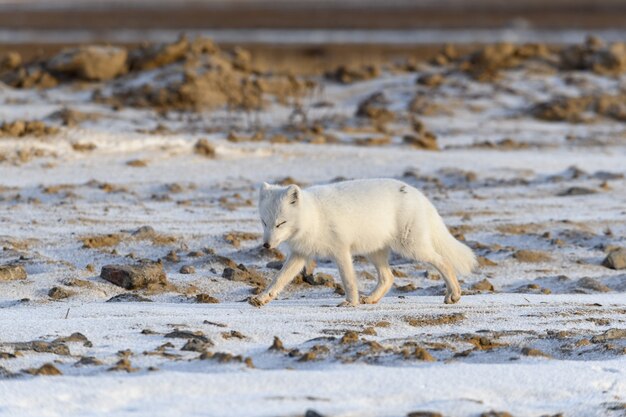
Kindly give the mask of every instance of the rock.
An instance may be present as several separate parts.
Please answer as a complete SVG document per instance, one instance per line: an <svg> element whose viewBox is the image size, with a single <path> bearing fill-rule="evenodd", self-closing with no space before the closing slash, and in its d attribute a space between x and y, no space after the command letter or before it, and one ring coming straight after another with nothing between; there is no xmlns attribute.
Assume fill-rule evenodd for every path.
<svg viewBox="0 0 626 417"><path fill-rule="evenodd" d="M74 364L74 366L98 366L103 365L103 362L94 357L90 356L86 356L84 357L83 357Z"/></svg>
<svg viewBox="0 0 626 417"><path fill-rule="evenodd" d="M218 299L214 297L204 293L202 293L196 295L196 302L199 303L219 303Z"/></svg>
<svg viewBox="0 0 626 417"><path fill-rule="evenodd" d="M80 239L83 243L83 248L89 248L93 249L95 248L110 247L117 246L121 242L122 236L118 234L109 234L105 235L93 235L85 236Z"/></svg>
<svg viewBox="0 0 626 417"><path fill-rule="evenodd" d="M547 354L538 349L526 347L524 347L521 352L523 355L527 356L540 357L544 357L548 358L551 357Z"/></svg>
<svg viewBox="0 0 626 417"><path fill-rule="evenodd" d="M285 351L285 349L282 341L281 340L278 336L274 336L273 344L272 344L268 350L273 351Z"/></svg>
<svg viewBox="0 0 626 417"><path fill-rule="evenodd" d="M359 336L357 332L353 331L347 331L342 337L340 341L341 344L350 344L357 343L359 340Z"/></svg>
<svg viewBox="0 0 626 417"><path fill-rule="evenodd" d="M355 83L354 82L367 80L375 78L380 75L380 70L377 66L369 65L357 67L355 66L350 67L342 65L336 68L334 71L328 72L325 75L326 78L332 80L345 84Z"/></svg>
<svg viewBox="0 0 626 417"><path fill-rule="evenodd" d="M115 296L106 301L108 302L152 302L152 300L133 293L124 293Z"/></svg>
<svg viewBox="0 0 626 417"><path fill-rule="evenodd" d="M27 278L26 272L23 266L19 265L2 265L0 268L0 281L22 280Z"/></svg>
<svg viewBox="0 0 626 417"><path fill-rule="evenodd" d="M618 270L626 269L626 248L620 248L610 252L603 261L602 265L608 268ZM1 268L0 270L0 280L1 278Z"/></svg>
<svg viewBox="0 0 626 417"><path fill-rule="evenodd" d="M303 273L303 280L307 283L311 285L318 286L318 285L323 286L327 286L332 287L335 283L334 279L331 275L324 273L309 274Z"/></svg>
<svg viewBox="0 0 626 417"><path fill-rule="evenodd" d="M488 291L492 292L495 290L493 285L490 281L485 278L485 279L482 280L474 284L470 287L474 290L483 291Z"/></svg>
<svg viewBox="0 0 626 417"><path fill-rule="evenodd" d="M48 295L51 299L55 300L59 300L63 299L68 298L74 294L74 293L75 292L64 289L65 288L55 286L49 290Z"/></svg>
<svg viewBox="0 0 626 417"><path fill-rule="evenodd" d="M271 269L278 270L282 269L283 265L283 262L281 261L271 261L266 264L266 265L267 268Z"/></svg>
<svg viewBox="0 0 626 417"><path fill-rule="evenodd" d="M184 265L180 268L179 272L182 274L195 274L196 272L196 268L190 265Z"/></svg>
<svg viewBox="0 0 626 417"><path fill-rule="evenodd" d="M597 193L598 192L594 190L589 188L583 187L571 187L558 193L557 196L573 196L588 195Z"/></svg>
<svg viewBox="0 0 626 417"><path fill-rule="evenodd" d="M437 87L444 83L445 79L441 73L433 73L429 74L423 74L417 78L417 84L424 85L430 87Z"/></svg>
<svg viewBox="0 0 626 417"><path fill-rule="evenodd" d="M414 353L413 351L413 356L417 359L422 361L433 362L437 360L425 349L421 347L417 346L416 347Z"/></svg>
<svg viewBox="0 0 626 417"><path fill-rule="evenodd" d="M19 119L12 122L4 122L0 127L0 134L4 136L15 137L21 137L30 136L41 137L55 134L59 132L58 128L53 126L49 126L43 122L38 120L19 120Z"/></svg>
<svg viewBox="0 0 626 417"><path fill-rule="evenodd" d="M86 336L81 333L77 332L73 332L70 336L62 337L60 337L56 339L54 339L52 343L68 343L70 342L81 343L85 346L91 346L92 344Z"/></svg>
<svg viewBox="0 0 626 417"><path fill-rule="evenodd" d="M305 411L304 417L325 417L324 415L314 410L310 409L309 409Z"/></svg>
<svg viewBox="0 0 626 417"><path fill-rule="evenodd" d="M175 42L167 44L156 44L132 50L129 55L130 67L131 71L143 71L158 68L183 59L190 48L190 43L186 37L182 36Z"/></svg>
<svg viewBox="0 0 626 417"><path fill-rule="evenodd" d="M605 331L603 334L594 336L590 339L592 343L602 343L607 341L626 338L626 329L620 329L615 328Z"/></svg>
<svg viewBox="0 0 626 417"><path fill-rule="evenodd" d="M40 353L52 353L57 355L66 356L70 356L70 350L65 344L57 342L32 341L30 342L15 343L14 347L16 351L32 351Z"/></svg>
<svg viewBox="0 0 626 417"><path fill-rule="evenodd" d="M10 52L5 53L0 60L0 70L14 70L20 67L22 63L22 59L21 55L17 52L13 51L8 51Z"/></svg>
<svg viewBox="0 0 626 417"><path fill-rule="evenodd" d="M410 145L415 148L419 149L428 150L439 150L436 136L432 133L428 131L424 131L423 133L406 135L402 138L404 143Z"/></svg>
<svg viewBox="0 0 626 417"><path fill-rule="evenodd" d="M395 114L385 107L390 103L383 92L375 92L362 101L358 106L356 113L356 116L360 117L364 117L372 120L378 124L384 124L395 119Z"/></svg>
<svg viewBox="0 0 626 417"><path fill-rule="evenodd" d="M610 292L611 290L609 287L601 283L595 279L590 277L585 277L580 279L577 283L579 287L599 292Z"/></svg>
<svg viewBox="0 0 626 417"><path fill-rule="evenodd" d="M192 338L187 341L185 345L180 349L183 351L205 352L209 347L215 346L210 340L204 341L197 338Z"/></svg>
<svg viewBox="0 0 626 417"><path fill-rule="evenodd" d="M76 48L66 49L46 62L46 68L53 73L60 73L65 76L78 78L89 81L104 81L112 79L126 72L126 65L127 53L124 48L109 46L102 46L91 45Z"/></svg>
<svg viewBox="0 0 626 417"><path fill-rule="evenodd" d="M167 284L167 278L161 263L144 262L133 266L125 265L107 265L102 268L100 276L103 279L126 289L131 290L147 288L150 284Z"/></svg>
<svg viewBox="0 0 626 417"><path fill-rule="evenodd" d="M195 339L196 339L204 343L208 343L211 341L200 331L195 332L180 330L175 330L167 334L163 337L170 338Z"/></svg>
<svg viewBox="0 0 626 417"><path fill-rule="evenodd" d="M513 417L510 413L502 411L488 411L490 412L485 412L481 413L479 417Z"/></svg>
<svg viewBox="0 0 626 417"><path fill-rule="evenodd" d="M465 315L461 313L452 313L454 314L442 315L436 315L416 318L412 317L405 317L404 321L408 323L409 325L417 327L426 326L438 326L443 325L454 324L459 322L465 320Z"/></svg>
<svg viewBox="0 0 626 417"><path fill-rule="evenodd" d="M214 158L216 155L215 147L206 139L202 138L197 141L194 146L194 153L209 158Z"/></svg>
<svg viewBox="0 0 626 417"><path fill-rule="evenodd" d="M437 412L425 411L416 411L408 413L406 417L443 417L442 413Z"/></svg>
<svg viewBox="0 0 626 417"><path fill-rule="evenodd" d="M124 371L129 373L138 371L140 369L138 368L134 368L128 358L121 358L116 364L116 365L108 369L108 371Z"/></svg>
<svg viewBox="0 0 626 417"><path fill-rule="evenodd" d="M534 263L544 262L548 262L552 260L551 256L546 253L538 251L528 250L518 250L513 254L513 258L521 262Z"/></svg>
<svg viewBox="0 0 626 417"><path fill-rule="evenodd" d="M224 269L222 276L228 280L242 282L257 286L264 286L266 282L265 278L259 274L255 272L249 270L241 264L236 268L232 268L228 267Z"/></svg>
<svg viewBox="0 0 626 417"><path fill-rule="evenodd" d="M36 369L33 368L25 370L24 372L32 375L36 375L55 376L62 375L62 372L52 364L51 363L47 363Z"/></svg>

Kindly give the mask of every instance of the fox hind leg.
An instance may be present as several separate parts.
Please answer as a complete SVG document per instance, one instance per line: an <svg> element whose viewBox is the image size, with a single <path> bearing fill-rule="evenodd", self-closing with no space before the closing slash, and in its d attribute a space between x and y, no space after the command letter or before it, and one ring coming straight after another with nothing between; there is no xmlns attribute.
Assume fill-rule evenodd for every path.
<svg viewBox="0 0 626 417"><path fill-rule="evenodd" d="M426 261L436 268L442 276L446 284L446 294L444 300L444 304L453 304L459 301L461 297L461 288L453 268L441 256L437 255L431 260Z"/></svg>
<svg viewBox="0 0 626 417"><path fill-rule="evenodd" d="M373 263L377 271L378 277L378 283L371 293L361 298L361 302L365 304L376 304L389 290L393 282L393 275L388 263L389 249L384 249L368 255L368 259Z"/></svg>

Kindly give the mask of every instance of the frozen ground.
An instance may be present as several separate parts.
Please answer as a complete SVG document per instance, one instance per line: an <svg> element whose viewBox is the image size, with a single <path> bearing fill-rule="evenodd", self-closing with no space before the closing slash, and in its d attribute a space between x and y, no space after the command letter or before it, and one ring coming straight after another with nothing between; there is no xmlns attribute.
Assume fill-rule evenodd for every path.
<svg viewBox="0 0 626 417"><path fill-rule="evenodd" d="M452 416L470 416L494 410L518 415L623 416L626 399L626 274L600 265L609 250L626 244L626 130L622 121L586 114L582 123L540 121L529 114L530 105L557 96L620 91L625 79L580 72L553 73L508 70L497 83L480 83L452 73L436 91L415 83L416 73L386 73L374 79L343 86L327 82L307 103L307 121L316 121L336 143L315 144L315 138L284 144L226 141L229 130L250 134L261 126L268 132L286 129L292 108L276 104L256 113L214 111L195 114L123 107L117 111L91 100L88 87L63 86L45 91L2 89L1 119L40 119L58 125L52 114L64 106L96 116L48 137L0 137L0 264L22 264L29 276L24 280L0 281L0 416L125 415L302 416L308 408L329 416L401 416L414 411L438 412ZM444 305L442 279L427 267L392 258L397 283L379 305L337 309L340 287L294 283L278 300L258 310L244 301L256 288L249 282L235 282L222 277L223 269L233 261L267 279L277 272L266 265L282 255L262 250L255 204L260 181L296 181L307 186L341 178L398 177L423 190L433 201L452 230L481 256L481 267L462 281L464 296L457 305ZM153 302L106 302L116 295L129 292L98 277L105 264L130 264L139 259L162 260L171 287L135 292ZM416 149L401 142L412 129L406 105L420 92L428 98L430 108L418 117L436 135L440 151ZM376 91L383 91L395 118L383 132L353 117L358 103ZM373 287L373 267L356 258L362 291ZM215 158L194 153L195 142L206 137L215 148ZM333 264L320 260L315 271L339 279ZM28 375L49 362L63 375ZM386 137L382 145L357 146L355 139ZM196 303L197 293L217 297L219 304ZM132 233L146 224L156 230L146 235ZM67 292L65 297L50 297L53 286ZM182 265L193 266L195 273L180 274ZM181 350L191 340L196 350Z"/></svg>

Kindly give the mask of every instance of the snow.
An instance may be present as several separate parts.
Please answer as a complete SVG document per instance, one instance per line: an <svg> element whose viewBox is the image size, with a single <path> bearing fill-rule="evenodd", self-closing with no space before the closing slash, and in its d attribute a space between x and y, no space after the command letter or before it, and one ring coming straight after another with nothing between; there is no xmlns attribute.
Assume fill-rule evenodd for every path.
<svg viewBox="0 0 626 417"><path fill-rule="evenodd" d="M620 415L613 409L626 401L626 338L595 342L606 330L626 328L626 274L600 266L607 247L626 245L626 198L624 124L609 119L587 124L549 123L529 118L527 111L533 100L566 92L561 75L550 75L538 82L523 72L510 71L500 85L515 87L506 91L491 84L479 84L456 74L434 97L448 112L419 117L438 136L441 152L416 150L400 144L407 120L398 120L391 145L361 148L349 142L355 136L330 123L328 131L346 139L339 145L232 143L224 139L232 123L245 131L245 115L221 112L161 117L151 110L122 108L119 112L89 101L86 93L62 87L44 93L1 90L0 116L8 120L19 118L44 118L65 105L102 116L48 138L0 138L0 154L12 155L17 149L42 148L48 152L27 162L0 162L0 263L22 262L29 276L25 281L0 282L0 353L15 353L17 343L84 333L91 345L68 341L71 355L26 351L14 358L0 358L0 416L159 416L164 415L233 416L300 416L309 408L329 416L399 416L422 409L454 416L474 416L493 409L517 416L555 415L580 416ZM395 286L379 305L335 308L341 298L330 286L291 285L277 300L258 310L244 302L253 288L221 277L223 266L208 254L207 248L272 278L276 271L265 267L270 258L259 251L260 239L243 241L238 249L225 241L223 234L234 231L261 233L256 211L257 186L263 181L278 181L289 176L305 184L328 183L336 178L395 177L421 188L436 205L449 226L459 229L478 254L498 263L461 278L465 294L457 305L443 305L443 282L420 266L392 257L392 267L400 273ZM177 290L142 294L154 302L106 303L113 296L127 292L99 278L100 267L112 263L131 263L136 258L163 259L172 250L180 256L180 262L164 261L164 268ZM414 83L415 74L386 74L381 78L348 86L329 85L320 98L335 103L334 109L310 109L312 119L335 115L351 118L359 100L382 88L399 113L420 87ZM180 350L187 340L164 337L174 329L200 331L215 344L209 350L250 357L255 368L235 360L227 363L199 358L199 353ZM114 248L92 249L83 247L82 236L119 233L123 240ZM274 128L285 125L290 109L277 106L258 114L262 124ZM172 243L160 244L135 238L129 233L145 224L174 239ZM486 149L472 145L509 137L532 146L524 149ZM525 264L511 256L521 248L548 253L552 260ZM361 292L374 287L372 265L356 260ZM217 157L211 160L192 152L198 138L207 138L216 147ZM29 376L20 371L53 362L62 376ZM128 349L135 372L108 372ZM52 301L46 293L55 285L77 292L66 300ZM622 81L578 73L592 84L613 89ZM572 186L592 188L595 194L562 197L557 194ZM410 352L416 344L427 349L436 361L420 361ZM197 304L193 296L200 292L219 298L220 304ZM359 343L347 346L339 341L346 331L359 331ZM495 286L495 293L474 291L473 285L486 278ZM334 265L321 259L316 270L339 278ZM75 152L71 145L77 141L97 145L93 152ZM602 140L601 145L565 140L568 134ZM324 349L315 360L301 361L302 354L320 345ZM470 340L483 337L498 344L492 348L476 348ZM102 365L75 366L81 357L96 357ZM288 351L267 351L277 335ZM173 133L144 133L159 123L166 125ZM198 272L187 276L178 272L183 264L193 265ZM459 321L437 324L436 319L462 313ZM137 168L125 164L134 158L147 161L147 167ZM591 278L606 287L600 290L583 286ZM86 287L65 285L70 278L87 281ZM615 174L604 186L598 170ZM525 226L527 231L506 232L505 226ZM573 165L586 172L574 177L568 169ZM543 355L524 355L524 348L538 349ZM100 188L102 182L117 187L112 193ZM8 98L20 96L26 103L17 106ZM409 283L417 288L406 293L399 289ZM410 325L409 318L425 320L422 325ZM46 186L64 186L57 192L44 190ZM383 350L371 351L372 342L378 342ZM241 332L243 339L229 336L231 331ZM19 376L3 377L2 370Z"/></svg>

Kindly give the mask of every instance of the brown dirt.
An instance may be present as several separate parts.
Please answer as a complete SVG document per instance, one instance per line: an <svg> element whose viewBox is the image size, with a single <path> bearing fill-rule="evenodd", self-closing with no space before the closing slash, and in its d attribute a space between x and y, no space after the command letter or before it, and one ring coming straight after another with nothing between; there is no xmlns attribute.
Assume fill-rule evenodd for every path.
<svg viewBox="0 0 626 417"><path fill-rule="evenodd" d="M0 281L22 280L27 278L27 274L23 266L19 265L0 265Z"/></svg>
<svg viewBox="0 0 626 417"><path fill-rule="evenodd" d="M91 235L80 238L83 244L83 248L90 248L92 249L117 246L121 241L123 236L119 234L108 234L106 235Z"/></svg>
<svg viewBox="0 0 626 417"><path fill-rule="evenodd" d="M415 318L411 317L405 317L404 319L409 325L418 327L427 326L434 326L454 324L459 322L465 320L465 315L461 313L456 313L448 315L442 315L426 317Z"/></svg>
<svg viewBox="0 0 626 417"><path fill-rule="evenodd" d="M24 370L24 372L32 375L36 375L55 376L62 375L61 371L51 363L47 363L38 368L32 368Z"/></svg>
<svg viewBox="0 0 626 417"><path fill-rule="evenodd" d="M521 262L532 263L548 262L552 260L552 257L547 253L539 251L529 250L518 250L513 254L513 258Z"/></svg>

